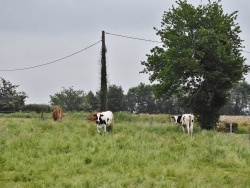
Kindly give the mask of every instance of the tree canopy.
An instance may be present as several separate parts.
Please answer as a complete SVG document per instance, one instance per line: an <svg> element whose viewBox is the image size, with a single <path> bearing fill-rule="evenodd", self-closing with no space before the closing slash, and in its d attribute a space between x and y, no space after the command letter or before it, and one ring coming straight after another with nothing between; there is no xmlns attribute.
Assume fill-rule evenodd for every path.
<svg viewBox="0 0 250 188"><path fill-rule="evenodd" d="M156 113L156 102L154 97L153 90L151 85L147 85L143 83L140 83L137 87L133 87L129 89L126 97L127 105L128 110L132 113L136 112L137 113Z"/></svg>
<svg viewBox="0 0 250 188"><path fill-rule="evenodd" d="M19 86L18 85L14 85L8 81L3 78L0 78L0 111L19 111L24 106L25 102L25 99L29 96L24 92L19 92L15 89Z"/></svg>
<svg viewBox="0 0 250 188"><path fill-rule="evenodd" d="M241 53L242 47L242 41L239 35L241 31L239 25L235 22L237 18L237 11L230 14L225 14L220 1L214 2L209 1L208 4L195 7L191 4L188 4L186 0L176 0L177 6L172 6L172 8L165 12L161 24L161 29L156 29L156 34L160 36L163 43L162 47L156 47L151 50L151 54L147 54L147 61L141 62L145 67L142 72L150 74L150 81L155 83L155 94L158 96L170 96L175 93L180 93L180 99L183 105L191 109L196 116L202 128L208 129L212 129L216 122L218 121L220 108L226 103L229 92L233 85L242 79L244 74L249 71L249 66L245 64L245 58Z"/></svg>
<svg viewBox="0 0 250 188"><path fill-rule="evenodd" d="M233 84L232 90L231 88L230 90L230 94L227 101L226 105L224 105L220 112L220 114L227 115L241 115L248 114L249 116L249 110L250 104L249 106L250 98L250 84L249 84L245 81L243 81L236 84Z"/></svg>
<svg viewBox="0 0 250 188"><path fill-rule="evenodd" d="M111 85L108 86L107 101L107 105L108 109L114 112L121 111L125 111L126 109L125 103L125 99L124 92L121 86Z"/></svg>
<svg viewBox="0 0 250 188"><path fill-rule="evenodd" d="M99 110L99 106L100 106L98 102L98 99L97 98L92 91L90 91L85 95L84 99L83 110L89 112L91 112Z"/></svg>
<svg viewBox="0 0 250 188"><path fill-rule="evenodd" d="M51 99L50 104L54 106L58 106L62 107L65 111L79 111L83 109L84 97L84 91L80 90L74 90L72 86L67 89L63 87L63 89L62 91L50 96Z"/></svg>

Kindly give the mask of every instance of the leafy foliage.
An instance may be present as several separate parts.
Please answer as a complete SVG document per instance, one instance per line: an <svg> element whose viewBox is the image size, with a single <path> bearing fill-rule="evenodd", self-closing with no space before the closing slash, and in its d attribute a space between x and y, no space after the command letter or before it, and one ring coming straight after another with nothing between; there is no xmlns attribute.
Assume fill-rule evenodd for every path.
<svg viewBox="0 0 250 188"><path fill-rule="evenodd" d="M29 104L25 105L22 109L22 112L34 112L39 113L46 112L48 113L53 111L53 107L49 105L43 104Z"/></svg>
<svg viewBox="0 0 250 188"><path fill-rule="evenodd" d="M226 105L220 110L220 114L229 115L240 115L249 114L249 110L250 94L250 84L249 84L245 81L240 82L235 84L234 83L232 89L230 89L229 94L230 94L227 101Z"/></svg>
<svg viewBox="0 0 250 188"><path fill-rule="evenodd" d="M98 99L94 94L92 91L90 91L85 95L84 100L83 110L87 112L91 112L100 110L99 109L99 106Z"/></svg>
<svg viewBox="0 0 250 188"><path fill-rule="evenodd" d="M62 91L50 96L51 99L50 104L54 106L59 106L63 108L63 110L68 111L79 111L83 109L84 97L84 91L80 90L74 90L73 87L69 87L68 89L64 88L63 89Z"/></svg>
<svg viewBox="0 0 250 188"><path fill-rule="evenodd" d="M14 85L8 81L7 82L4 78L0 78L0 111L18 111L23 107L25 103L25 99L28 97L25 92L19 92L15 89L19 86L18 85Z"/></svg>
<svg viewBox="0 0 250 188"><path fill-rule="evenodd" d="M107 103L108 109L114 112L121 111L125 111L126 109L125 102L125 98L124 93L121 86L111 85L109 85L108 90L107 99Z"/></svg>
<svg viewBox="0 0 250 188"><path fill-rule="evenodd" d="M155 104L153 91L152 86L144 84L145 83L141 83L136 87L134 87L130 88L126 97L128 109L132 114L134 112L139 113L151 113L155 112L156 105Z"/></svg>
<svg viewBox="0 0 250 188"><path fill-rule="evenodd" d="M151 50L151 54L147 56L147 62L141 62L145 67L142 73L150 73L150 81L156 81L155 92L156 96L170 96L174 93L179 93L182 105L191 108L201 124L202 128L207 129L212 129L218 120L220 108L224 105L229 94L228 91L232 88L233 84L242 79L244 74L249 71L249 66L244 63L245 59L240 52L242 47L242 41L238 35L241 31L239 26L235 21L237 17L237 11L230 14L224 14L222 7L218 2L210 2L206 5L199 5L198 7L188 4L186 0L177 0L177 7L172 6L172 9L164 13L162 21L162 30L155 29L164 44L163 47L156 47Z"/></svg>

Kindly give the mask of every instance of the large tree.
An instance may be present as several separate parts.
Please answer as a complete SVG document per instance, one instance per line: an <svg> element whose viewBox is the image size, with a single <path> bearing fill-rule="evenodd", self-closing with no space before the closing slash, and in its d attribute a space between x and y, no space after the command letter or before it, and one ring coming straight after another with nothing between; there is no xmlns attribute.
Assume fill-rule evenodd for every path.
<svg viewBox="0 0 250 188"><path fill-rule="evenodd" d="M145 66L143 73L149 73L151 82L156 81L155 93L158 97L163 95L170 96L174 93L182 93L180 99L185 107L189 107L196 116L203 129L212 129L218 120L220 108L226 103L228 92L232 87L232 85L242 79L244 74L249 71L249 67L245 63L245 59L241 53L243 46L239 35L241 31L239 25L235 23L237 16L237 11L230 14L225 14L220 1L214 2L209 1L208 4L195 7L191 4L188 4L186 0L176 0L177 6L173 6L169 11L164 12L161 29L155 29L158 36L160 36L163 43L163 47L156 47L151 50L151 54L147 55L147 61L141 63Z"/></svg>
<svg viewBox="0 0 250 188"><path fill-rule="evenodd" d="M111 85L109 85L108 89L107 98L107 102L108 110L110 110L114 112L121 111L122 111L126 110L125 101L124 91L123 90L121 86Z"/></svg>
<svg viewBox="0 0 250 188"><path fill-rule="evenodd" d="M99 109L99 103L97 98L92 91L90 91L85 95L84 99L84 103L83 110L89 112L98 111Z"/></svg>
<svg viewBox="0 0 250 188"><path fill-rule="evenodd" d="M15 89L19 86L18 85L14 85L8 81L3 78L0 78L0 111L19 111L25 104L25 99L28 97L26 93L24 92L19 92Z"/></svg>
<svg viewBox="0 0 250 188"><path fill-rule="evenodd" d="M140 83L137 87L133 87L129 89L126 97L126 101L128 110L132 113L136 112L137 113L156 113L157 109L156 108L156 104L155 102L156 100L154 96L152 87L151 85L147 85L143 83Z"/></svg>
<svg viewBox="0 0 250 188"><path fill-rule="evenodd" d="M68 111L78 111L83 110L84 100L84 91L80 90L74 90L72 86L67 89L63 87L63 89L62 91L50 96L51 100L50 99L50 104L55 106L59 106L63 108L63 110Z"/></svg>
<svg viewBox="0 0 250 188"><path fill-rule="evenodd" d="M230 95L228 98L226 105L221 109L220 113L224 115L243 115L247 112L245 111L249 111L250 101L250 84L245 81L241 81L240 83L234 84L233 85L232 89L230 89Z"/></svg>

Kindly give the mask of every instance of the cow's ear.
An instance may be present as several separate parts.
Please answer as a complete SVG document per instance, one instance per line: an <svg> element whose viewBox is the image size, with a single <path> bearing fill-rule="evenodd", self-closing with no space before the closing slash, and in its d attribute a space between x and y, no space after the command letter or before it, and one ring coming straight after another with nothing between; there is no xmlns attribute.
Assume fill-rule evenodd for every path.
<svg viewBox="0 0 250 188"><path fill-rule="evenodd" d="M100 114L101 117L105 115L101 114Z"/></svg>

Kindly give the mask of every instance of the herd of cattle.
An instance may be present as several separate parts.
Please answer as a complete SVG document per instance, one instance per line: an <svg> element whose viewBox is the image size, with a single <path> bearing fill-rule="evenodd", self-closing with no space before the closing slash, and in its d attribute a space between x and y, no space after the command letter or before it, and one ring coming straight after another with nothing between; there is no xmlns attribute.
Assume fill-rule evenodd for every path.
<svg viewBox="0 0 250 188"><path fill-rule="evenodd" d="M112 130L112 128L114 121L114 116L112 112L110 111L106 111L104 112L96 112L87 116L86 120L91 121L95 121L96 123L98 133L100 133L103 128L104 133L105 133ZM184 115L175 116L171 117L174 119L174 123L179 124L180 124L184 133L186 129L188 133L192 138L193 129L194 125L194 115L190 114L182 114ZM61 109L57 108L52 112L52 116L55 122L56 121L62 121L63 113L63 112Z"/></svg>

